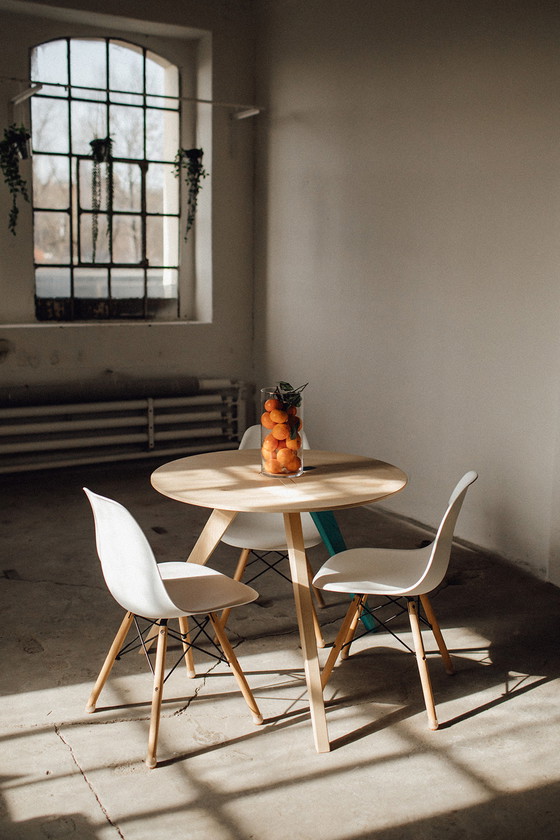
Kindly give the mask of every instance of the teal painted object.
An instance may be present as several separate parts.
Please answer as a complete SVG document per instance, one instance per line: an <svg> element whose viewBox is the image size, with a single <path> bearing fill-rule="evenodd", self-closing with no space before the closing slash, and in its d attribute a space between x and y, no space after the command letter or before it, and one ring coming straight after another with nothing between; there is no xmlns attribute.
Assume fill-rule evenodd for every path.
<svg viewBox="0 0 560 840"><path fill-rule="evenodd" d="M311 512L312 518L328 551L330 556L347 549L344 539L341 533L334 515L331 511Z"/></svg>
<svg viewBox="0 0 560 840"><path fill-rule="evenodd" d="M345 542L340 530L334 514L330 511L319 511L310 514L328 551L330 556L347 549ZM372 631L377 628L377 624L371 616L366 614L362 614L361 619L364 626L368 631Z"/></svg>

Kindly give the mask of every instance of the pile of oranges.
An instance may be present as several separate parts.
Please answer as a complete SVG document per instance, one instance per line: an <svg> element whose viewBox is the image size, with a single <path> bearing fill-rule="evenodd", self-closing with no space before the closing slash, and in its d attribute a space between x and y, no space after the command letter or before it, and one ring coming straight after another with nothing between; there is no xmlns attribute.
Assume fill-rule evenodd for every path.
<svg viewBox="0 0 560 840"><path fill-rule="evenodd" d="M274 397L266 399L263 405L264 410L261 416L262 437L262 466L263 472L273 475L291 475L300 473L302 465L301 455L302 439L299 433L302 427L302 420L297 414L297 408L284 402L279 398Z"/></svg>

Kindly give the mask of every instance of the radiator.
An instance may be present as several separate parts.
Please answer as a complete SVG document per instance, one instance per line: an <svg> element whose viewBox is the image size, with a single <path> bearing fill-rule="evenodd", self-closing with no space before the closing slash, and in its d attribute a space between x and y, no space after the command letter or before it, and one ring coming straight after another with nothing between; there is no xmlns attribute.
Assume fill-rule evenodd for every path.
<svg viewBox="0 0 560 840"><path fill-rule="evenodd" d="M196 394L185 396L129 397L91 402L69 402L65 404L42 404L0 407L0 473L7 473L76 465L180 455L235 448L247 423L247 387L245 383L224 379L199 379Z"/></svg>

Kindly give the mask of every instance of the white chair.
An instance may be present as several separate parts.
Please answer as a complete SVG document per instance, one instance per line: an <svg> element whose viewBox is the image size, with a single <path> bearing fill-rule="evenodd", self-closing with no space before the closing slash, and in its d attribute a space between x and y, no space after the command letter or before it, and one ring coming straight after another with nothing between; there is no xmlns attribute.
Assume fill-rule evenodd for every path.
<svg viewBox="0 0 560 840"><path fill-rule="evenodd" d="M156 662L154 667L153 692L146 764L151 768L155 767L168 635L182 643L189 675L194 675L190 653L193 646L186 617L208 616L224 655L231 668L256 724L261 724L263 719L232 648L219 622L218 611L250 603L259 596L255 590L206 566L182 561L157 563L144 533L127 509L115 501L84 488L93 510L97 549L107 587L117 602L127 611L111 646L88 701L86 711L95 712L96 703L115 661L123 650L124 642L134 621L138 634L138 644L147 654L152 639L146 639L146 631L140 629L139 619L146 619L149 631L154 627L157 632ZM170 619L178 619L180 632L176 632L167 626ZM202 623L198 630L211 640Z"/></svg>
<svg viewBox="0 0 560 840"><path fill-rule="evenodd" d="M333 555L321 568L315 576L313 584L323 590L350 594L354 596L322 672L322 686L326 685L337 659L343 648L348 652L362 609L367 611L366 602L368 595L384 596L389 599L406 598L415 651L429 722L430 729L438 729L438 723L419 621L418 600L423 608L426 620L432 630L448 673L453 674L453 665L428 596L443 580L448 567L455 525L468 488L478 477L476 472L470 471L465 474L454 489L434 541L418 549L400 549L362 548L350 549Z"/></svg>
<svg viewBox="0 0 560 840"><path fill-rule="evenodd" d="M290 579L278 568L278 564L287 556L287 550L284 522L282 515L276 514L241 512L235 518L222 537L222 542L242 550L233 577L235 581L242 579L252 554L264 564L265 568L248 581L251 582L268 570L273 570L289 581ZM310 514L302 513L301 518L305 549L321 543L321 537ZM244 432L238 449L261 449L261 425L253 425ZM317 642L324 645L317 621L315 620ZM309 442L303 431L301 435L304 449L309 449ZM324 607L324 602L320 593L315 592L319 605ZM230 611L225 611L221 618L223 627L226 622ZM269 562L266 555L272 553L277 555L275 562ZM313 573L308 563L310 581Z"/></svg>

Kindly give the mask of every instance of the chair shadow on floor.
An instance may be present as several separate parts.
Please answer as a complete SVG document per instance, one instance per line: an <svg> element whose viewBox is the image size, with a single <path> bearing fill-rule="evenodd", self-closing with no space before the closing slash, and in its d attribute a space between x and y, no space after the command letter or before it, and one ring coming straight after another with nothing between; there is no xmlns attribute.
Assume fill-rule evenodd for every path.
<svg viewBox="0 0 560 840"><path fill-rule="evenodd" d="M556 644L552 645L543 642L557 637L558 623L556 616L560 614L560 592L530 578L531 586L543 587L543 594L557 602L556 606L551 602L550 609L543 610L540 599L535 603L525 598L523 585L514 601L508 598L501 604L494 602L488 593L500 592L501 577L512 573L506 564L494 564L490 571L486 570L473 582L482 589L475 609L471 609L466 622L460 620L460 632L474 639L481 638L489 641L478 646L448 646L456 673L449 675L445 673L436 645L427 644L426 651L434 692L440 715L439 729L449 729L499 706L513 701L560 678L560 652ZM393 681L396 674L411 687L407 698L401 697L407 706L331 741L331 750L379 730L383 719L389 725L422 711L422 698L418 688L413 655L400 649L397 642L391 639L391 648L384 645L389 636L382 631L363 636L360 649L338 665L331 678L332 687L346 694L348 705L367 700L359 684L367 683L369 698L372 702L385 702L387 698L387 676ZM449 616L457 611L457 597L473 599L473 589L461 592L447 591L445 585L435 594L444 637L452 637L458 623ZM461 577L460 562L449 577ZM332 703L326 700L327 718ZM454 713L448 714L448 704L453 704ZM465 710L456 712L459 703ZM429 631L424 632L428 644ZM469 705L469 696L475 701Z"/></svg>
<svg viewBox="0 0 560 840"><path fill-rule="evenodd" d="M327 724L334 713L338 713L336 729L344 728L339 715L359 709L362 718L370 706L372 719L331 739L331 751L338 750L405 721L424 712L422 693L418 685L415 656L407 652L380 644L378 634L372 634L373 646L362 647L335 668L325 694ZM442 667L437 650L427 649L434 689L441 714L440 730L448 729L505 703L513 701L560 676L560 672L541 676L512 677L509 669L504 670L501 664L487 664L489 647L450 649L456 669L455 675L447 675ZM163 758L160 766L169 766L208 752L218 751L257 738L266 738L270 729L277 731L303 724L309 724L309 743L302 741L302 749L313 749L304 673L297 668L275 669L254 668L244 672L253 685L255 697L261 705L264 716L262 728L202 746L194 745L180 754ZM231 695L229 691L216 693L211 690L201 695L176 695L163 698L162 716L177 714L177 706L194 703L192 715L205 714L200 704L214 704ZM444 714L446 704L467 699L471 695L484 695L493 691L497 694L490 699L474 705L447 719ZM106 714L130 710L136 714L143 708L149 716L149 701L99 706L100 723L106 723ZM201 663L197 668L199 677L204 678L206 688L215 679L222 679L226 674L209 670ZM275 702L283 707L276 713L266 714ZM258 684L263 678L270 677L270 682ZM379 712L379 705L391 707ZM282 692L292 692L291 696L283 697ZM331 719L330 729L335 729L335 722Z"/></svg>
<svg viewBox="0 0 560 840"><path fill-rule="evenodd" d="M432 681L440 715L439 729L432 734L437 739L437 732L449 729L508 702L514 702L522 696L557 679L558 675L537 676L525 675L514 679L499 667L479 663L460 654L483 654L485 649L450 650L456 669L455 675L438 674L437 661L431 664ZM337 737L331 739L331 750L341 748L414 716L423 714L424 708L422 696L417 688L414 657L408 654L409 664L405 668L410 687L409 698L402 698L397 687L388 688L386 684L377 692L369 670L363 665L363 656L355 654L362 662L351 663L351 658L343 666L345 670L353 664L361 671L355 681L348 674L343 678L340 674L340 685L345 694L325 701L328 722L330 712L341 708L351 709L359 705L362 717L368 702L372 704L393 704L401 707L380 714L374 719ZM467 706L469 696L488 695L489 691L495 694L492 698L471 705L462 712L449 717L445 715L446 705L463 701L462 706ZM374 652L381 659L390 659L386 671L395 670L390 667L396 658L394 649L379 648ZM352 682L362 683L369 680L368 688L352 688ZM332 675L331 684L336 691L338 675Z"/></svg>

